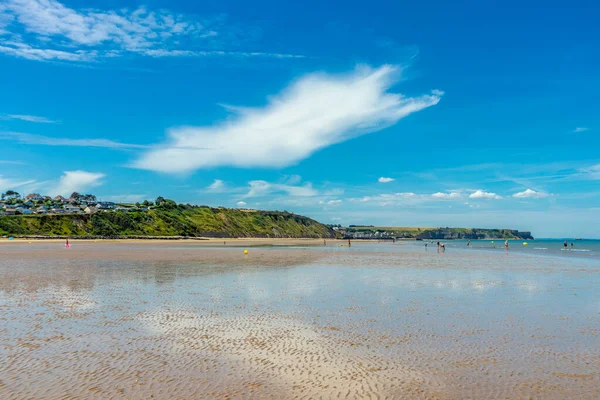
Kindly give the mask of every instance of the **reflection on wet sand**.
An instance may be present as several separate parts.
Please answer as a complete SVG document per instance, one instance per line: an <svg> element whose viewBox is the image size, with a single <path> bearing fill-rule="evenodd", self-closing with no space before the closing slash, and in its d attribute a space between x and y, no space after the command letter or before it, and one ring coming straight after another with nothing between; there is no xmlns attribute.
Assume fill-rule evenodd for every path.
<svg viewBox="0 0 600 400"><path fill-rule="evenodd" d="M600 320L600 265L580 260L569 261L520 255L508 257L487 254L425 253L412 250L388 252L383 248L325 249L253 249L246 258L238 249L199 249L189 246L84 244L67 251L55 251L47 245L3 246L0 270L0 398L44 398L417 398L428 399L493 398L600 399Z"/></svg>

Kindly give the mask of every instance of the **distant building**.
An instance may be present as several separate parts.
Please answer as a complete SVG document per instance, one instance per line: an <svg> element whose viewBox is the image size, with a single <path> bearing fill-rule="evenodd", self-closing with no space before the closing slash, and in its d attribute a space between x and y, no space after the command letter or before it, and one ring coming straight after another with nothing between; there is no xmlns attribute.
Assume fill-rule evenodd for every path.
<svg viewBox="0 0 600 400"><path fill-rule="evenodd" d="M59 195L53 198L54 201L59 202L66 203L67 201L68 200L63 197L64 196Z"/></svg>
<svg viewBox="0 0 600 400"><path fill-rule="evenodd" d="M44 197L37 193L30 193L32 194L28 194L25 199L27 200L34 201L43 201L44 199Z"/></svg>
<svg viewBox="0 0 600 400"><path fill-rule="evenodd" d="M28 215L33 213L34 212L30 209L25 207L16 207L15 209L15 213L19 213L24 215Z"/></svg>
<svg viewBox="0 0 600 400"><path fill-rule="evenodd" d="M68 205L64 205L63 208L66 213L73 214L81 213L81 208L78 206L67 204Z"/></svg>
<svg viewBox="0 0 600 400"><path fill-rule="evenodd" d="M16 211L16 209L14 208L4 208L4 209L0 211L1 214L2 212L2 215L15 215Z"/></svg>
<svg viewBox="0 0 600 400"><path fill-rule="evenodd" d="M88 214L92 214L98 212L98 209L95 207L91 206L87 206L84 210L85 213Z"/></svg>
<svg viewBox="0 0 600 400"><path fill-rule="evenodd" d="M114 202L98 202L97 204L97 208L100 210L114 210L115 208L116 207Z"/></svg>

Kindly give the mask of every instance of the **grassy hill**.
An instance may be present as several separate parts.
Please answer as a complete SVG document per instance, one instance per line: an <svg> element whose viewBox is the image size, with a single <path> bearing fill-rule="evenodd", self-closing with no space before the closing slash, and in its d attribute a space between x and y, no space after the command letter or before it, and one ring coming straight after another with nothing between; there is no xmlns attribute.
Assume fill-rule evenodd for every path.
<svg viewBox="0 0 600 400"><path fill-rule="evenodd" d="M0 235L28 236L100 236L107 237L130 236L177 236L200 237L271 237L294 238L335 238L335 232L321 223L306 217L286 212L244 210L221 208L197 207L180 205L167 208L161 207L147 211L127 211L103 212L90 215L36 215L0 216Z"/></svg>
<svg viewBox="0 0 600 400"><path fill-rule="evenodd" d="M533 239L530 232L521 232L516 230L506 229L455 228L436 228L418 227L362 226L349 226L345 232L347 237L362 238L411 238L427 240L442 239L470 239L474 240L479 239Z"/></svg>

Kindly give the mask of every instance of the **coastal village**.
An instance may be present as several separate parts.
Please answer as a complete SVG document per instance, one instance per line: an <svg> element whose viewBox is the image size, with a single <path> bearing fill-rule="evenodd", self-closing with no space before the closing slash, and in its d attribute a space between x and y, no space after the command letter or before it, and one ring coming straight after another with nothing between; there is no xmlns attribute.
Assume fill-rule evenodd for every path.
<svg viewBox="0 0 600 400"><path fill-rule="evenodd" d="M67 198L60 195L53 197L33 193L23 196L17 192L10 190L1 194L0 201L0 216L11 215L48 215L71 214L92 214L100 212L123 211L148 211L154 204L146 200L142 203L130 204L119 204L109 201L98 201L95 195L89 194L81 194L74 192Z"/></svg>

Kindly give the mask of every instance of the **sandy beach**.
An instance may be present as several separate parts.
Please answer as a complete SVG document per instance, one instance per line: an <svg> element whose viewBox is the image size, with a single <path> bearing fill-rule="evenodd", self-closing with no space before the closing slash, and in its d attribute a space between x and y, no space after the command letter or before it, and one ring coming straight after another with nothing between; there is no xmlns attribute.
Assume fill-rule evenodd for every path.
<svg viewBox="0 0 600 400"><path fill-rule="evenodd" d="M600 265L594 260L565 260L550 257L458 251L441 254L405 243L354 243L350 249L342 241L302 240L230 240L196 241L71 241L73 246L66 250L61 241L14 241L0 245L0 397L9 399L108 398L237 398L299 399L303 398L530 399L600 398L600 300L596 289L600 283Z"/></svg>

